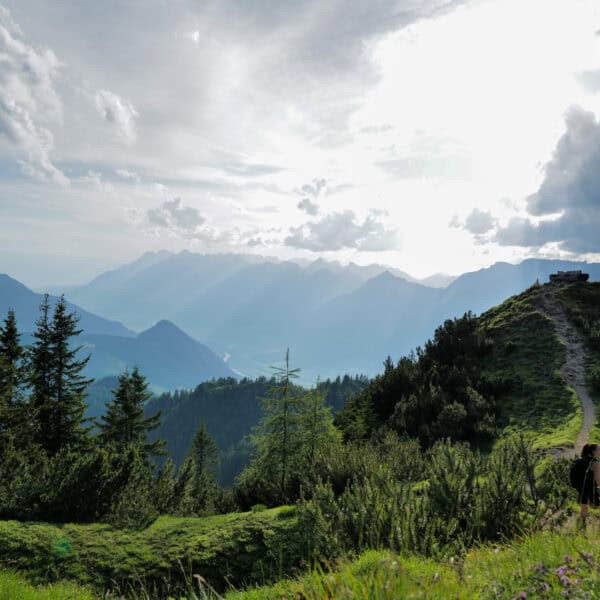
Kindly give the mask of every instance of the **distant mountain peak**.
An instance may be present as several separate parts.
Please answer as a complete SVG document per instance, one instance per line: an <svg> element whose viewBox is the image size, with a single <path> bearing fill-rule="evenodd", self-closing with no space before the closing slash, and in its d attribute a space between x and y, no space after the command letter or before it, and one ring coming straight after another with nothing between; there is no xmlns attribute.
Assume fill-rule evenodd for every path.
<svg viewBox="0 0 600 600"><path fill-rule="evenodd" d="M192 339L190 336L172 322L166 319L162 319L146 330L138 334L138 338L151 339L157 339L162 340L167 339L171 339L175 337Z"/></svg>

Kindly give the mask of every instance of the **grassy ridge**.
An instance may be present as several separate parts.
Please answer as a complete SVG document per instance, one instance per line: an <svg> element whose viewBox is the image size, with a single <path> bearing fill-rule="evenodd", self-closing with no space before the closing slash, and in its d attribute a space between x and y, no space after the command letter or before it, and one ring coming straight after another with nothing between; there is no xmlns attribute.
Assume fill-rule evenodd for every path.
<svg viewBox="0 0 600 600"><path fill-rule="evenodd" d="M582 411L580 403L574 391L568 387L560 372L566 351L556 335L552 321L543 315L538 308L543 288L536 285L483 314L481 318L481 327L494 342L494 349L487 363L485 371L489 377L504 379L512 383L510 391L499 399L502 424L506 433L521 432L531 435L537 448L548 448L573 444L582 425Z"/></svg>
<svg viewBox="0 0 600 600"><path fill-rule="evenodd" d="M317 569L299 580L282 582L274 586L230 593L226 596L228 600L290 600L300 598L307 600L334 598L341 600L391 600L402 597L436 599L499 598L595 598L600 597L600 540L596 534L588 538L580 535L560 533L538 533L501 547L484 547L468 553L464 559L452 559L444 563L415 557L397 556L387 551L368 551L354 561L341 563L329 574Z"/></svg>
<svg viewBox="0 0 600 600"><path fill-rule="evenodd" d="M161 517L150 527L142 531L123 531L104 524L84 525L54 525L8 521L0 522L0 563L28 574L33 582L51 582L65 579L89 586L99 591L114 588L123 590L142 585L145 589L165 591L165 587L181 585L194 574L199 574L219 590L231 585L237 586L268 582L291 573L303 560L303 536L298 530L293 508L282 507L254 513L235 513L205 518L183 518Z"/></svg>

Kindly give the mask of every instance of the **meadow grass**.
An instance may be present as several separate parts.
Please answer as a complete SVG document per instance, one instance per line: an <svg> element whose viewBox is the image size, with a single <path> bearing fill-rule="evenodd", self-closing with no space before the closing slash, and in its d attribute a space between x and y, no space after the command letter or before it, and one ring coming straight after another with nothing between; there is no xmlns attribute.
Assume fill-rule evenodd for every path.
<svg viewBox="0 0 600 600"><path fill-rule="evenodd" d="M35 586L26 581L22 575L12 571L0 571L0 600L95 600L99 598L92 591L72 583L67 582L63 582L41 586Z"/></svg>
<svg viewBox="0 0 600 600"><path fill-rule="evenodd" d="M413 556L398 556L388 551L367 551L356 560L341 562L328 571L320 568L299 579L279 582L277 585L227 593L226 600L290 600L294 599L317 600L336 597L342 600L390 600L398 598L456 599L519 598L557 598L561 597L594 598L600 596L600 539L595 531L587 536L578 534L539 532L500 546L487 546L472 550L465 557L456 557L442 563Z"/></svg>

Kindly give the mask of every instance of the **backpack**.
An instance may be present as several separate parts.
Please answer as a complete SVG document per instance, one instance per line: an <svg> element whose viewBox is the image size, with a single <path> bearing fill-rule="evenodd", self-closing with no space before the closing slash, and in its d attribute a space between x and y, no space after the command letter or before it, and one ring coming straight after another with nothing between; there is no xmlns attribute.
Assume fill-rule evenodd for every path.
<svg viewBox="0 0 600 600"><path fill-rule="evenodd" d="M588 458L577 458L572 464L570 470L570 482L573 488L580 492L582 491L584 486L586 477L592 461Z"/></svg>

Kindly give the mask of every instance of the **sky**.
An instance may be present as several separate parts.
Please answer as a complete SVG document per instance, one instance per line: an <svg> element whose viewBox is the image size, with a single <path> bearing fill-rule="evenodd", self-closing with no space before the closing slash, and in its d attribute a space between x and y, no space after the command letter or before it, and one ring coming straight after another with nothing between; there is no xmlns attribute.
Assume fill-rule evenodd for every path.
<svg viewBox="0 0 600 600"><path fill-rule="evenodd" d="M457 274L495 263L537 257L600 260L600 4L595 0L303 0L45 0L0 0L0 270L34 287L83 283L102 271L130 261L147 251L242 252L278 257L380 263L423 277L438 272Z"/></svg>

